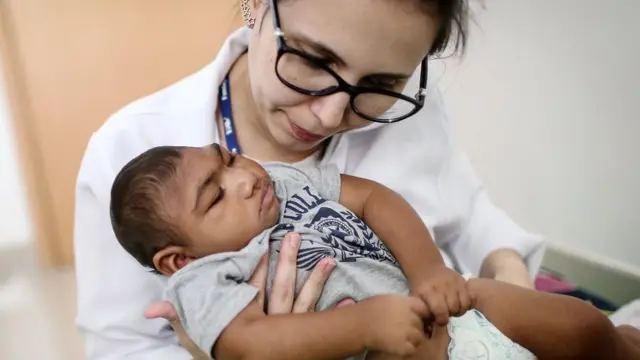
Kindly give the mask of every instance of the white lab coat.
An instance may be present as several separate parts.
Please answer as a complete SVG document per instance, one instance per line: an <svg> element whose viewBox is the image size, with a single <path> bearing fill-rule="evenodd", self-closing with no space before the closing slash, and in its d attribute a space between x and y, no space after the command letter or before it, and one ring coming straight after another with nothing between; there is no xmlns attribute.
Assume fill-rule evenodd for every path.
<svg viewBox="0 0 640 360"><path fill-rule="evenodd" d="M87 359L98 360L134 359L138 360L187 359L192 358L177 343L177 339L164 320L147 320L142 316L147 305L163 299L163 280L144 269L120 247L112 231L109 214L110 189L115 176L124 164L143 151L158 145L201 146L219 141L215 120L218 86L233 63L247 47L250 33L245 27L231 35L214 61L198 72L156 93L136 101L117 112L91 137L78 175L76 195L75 244L78 302L77 324L85 339ZM323 161L337 163L344 173L375 180L395 190L410 202L431 231L438 245L463 273L477 274L483 260L490 252L499 248L512 248L524 257L532 274L538 271L543 253L543 240L523 230L491 203L481 184L464 156L453 149L448 121L437 86L430 82L425 107L419 114L397 124L372 126L336 137L332 142Z"/></svg>

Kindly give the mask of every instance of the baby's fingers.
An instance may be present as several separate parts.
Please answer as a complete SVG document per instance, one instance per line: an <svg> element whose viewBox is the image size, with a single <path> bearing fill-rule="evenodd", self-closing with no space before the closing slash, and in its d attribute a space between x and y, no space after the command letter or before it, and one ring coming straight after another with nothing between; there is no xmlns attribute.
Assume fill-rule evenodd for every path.
<svg viewBox="0 0 640 360"><path fill-rule="evenodd" d="M447 325L449 316L449 310L447 302L444 294L440 294L434 293L435 294L425 296L423 299L427 304L430 310L434 317L436 323L443 326Z"/></svg>
<svg viewBox="0 0 640 360"><path fill-rule="evenodd" d="M448 315L453 316L459 316L462 312L462 307L460 299L460 294L457 288L452 288L445 293L445 298L447 303L448 309Z"/></svg>
<svg viewBox="0 0 640 360"><path fill-rule="evenodd" d="M410 307L413 312L418 315L419 319L426 319L431 317L432 315L428 306L425 300L420 297L414 296L410 296Z"/></svg>

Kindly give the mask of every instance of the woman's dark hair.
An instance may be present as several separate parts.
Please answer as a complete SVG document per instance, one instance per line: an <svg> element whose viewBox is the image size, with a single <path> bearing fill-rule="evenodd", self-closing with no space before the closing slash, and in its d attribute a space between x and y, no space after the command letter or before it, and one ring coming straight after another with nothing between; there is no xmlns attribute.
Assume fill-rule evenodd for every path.
<svg viewBox="0 0 640 360"><path fill-rule="evenodd" d="M467 0L411 0L420 2L422 7L430 14L434 16L436 20L440 22L440 26L435 40L429 52L429 57L438 56L443 54L451 45L452 54L463 54L466 47L468 35L468 28L469 8Z"/></svg>
<svg viewBox="0 0 640 360"><path fill-rule="evenodd" d="M435 40L428 54L431 58L440 56L451 46L451 55L457 54L462 55L466 48L468 33L468 27L469 11L468 0L387 0L400 3L408 1L417 2L420 9L436 19L441 24ZM280 0L280 2L290 1L292 0ZM262 21L267 14L265 12Z"/></svg>

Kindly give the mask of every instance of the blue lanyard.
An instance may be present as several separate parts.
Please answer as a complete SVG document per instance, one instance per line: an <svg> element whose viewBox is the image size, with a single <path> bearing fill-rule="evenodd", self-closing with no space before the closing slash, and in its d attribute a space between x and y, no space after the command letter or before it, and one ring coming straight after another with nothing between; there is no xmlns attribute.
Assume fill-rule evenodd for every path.
<svg viewBox="0 0 640 360"><path fill-rule="evenodd" d="M227 149L233 153L240 153L240 149L238 143L234 127L232 109L230 95L229 77L227 75L220 87L219 92L219 101L220 109L223 121L223 127L225 135Z"/></svg>

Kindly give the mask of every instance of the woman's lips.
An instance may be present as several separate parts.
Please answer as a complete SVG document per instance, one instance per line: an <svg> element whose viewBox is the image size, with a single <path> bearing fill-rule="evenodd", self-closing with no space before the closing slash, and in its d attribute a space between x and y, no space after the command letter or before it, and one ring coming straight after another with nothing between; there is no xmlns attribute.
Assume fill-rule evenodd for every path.
<svg viewBox="0 0 640 360"><path fill-rule="evenodd" d="M323 137L325 136L312 133L298 126L291 121L290 122L291 127L294 137L295 137L300 140L307 143L311 143L319 141L325 138Z"/></svg>

